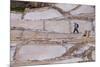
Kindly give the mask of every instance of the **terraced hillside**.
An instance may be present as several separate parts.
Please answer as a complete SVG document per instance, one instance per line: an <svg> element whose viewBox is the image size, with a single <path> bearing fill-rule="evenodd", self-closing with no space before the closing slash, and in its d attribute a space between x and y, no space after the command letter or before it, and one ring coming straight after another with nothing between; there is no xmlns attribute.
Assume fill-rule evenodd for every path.
<svg viewBox="0 0 100 67"><path fill-rule="evenodd" d="M16 66L25 65L32 65L43 64L62 63L69 63L80 62L84 62L95 61L95 7L92 5L85 5L69 4L51 3L41 3L35 2L37 3L29 2L25 2L15 1L10 3L16 6L11 6L11 65L12 67ZM78 23L79 25L79 33L73 33L74 26L74 23ZM15 8L20 8L20 7L15 5L19 5L23 5L24 9L23 11L18 10ZM27 6L24 5L28 4L27 5Z"/></svg>

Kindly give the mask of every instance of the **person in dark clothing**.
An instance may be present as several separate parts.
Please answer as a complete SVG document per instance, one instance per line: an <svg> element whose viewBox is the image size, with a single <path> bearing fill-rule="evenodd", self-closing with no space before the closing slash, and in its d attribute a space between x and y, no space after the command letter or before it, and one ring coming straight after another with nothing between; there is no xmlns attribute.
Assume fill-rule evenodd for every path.
<svg viewBox="0 0 100 67"><path fill-rule="evenodd" d="M79 33L78 28L79 28L79 24L75 23L74 24L74 29L73 33Z"/></svg>

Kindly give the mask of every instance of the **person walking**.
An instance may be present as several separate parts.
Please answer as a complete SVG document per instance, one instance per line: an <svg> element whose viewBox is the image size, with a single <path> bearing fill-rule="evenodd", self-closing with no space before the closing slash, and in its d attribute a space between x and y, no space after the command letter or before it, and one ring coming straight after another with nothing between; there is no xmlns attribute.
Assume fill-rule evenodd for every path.
<svg viewBox="0 0 100 67"><path fill-rule="evenodd" d="M78 23L74 23L74 28L73 33L79 33L78 28L79 28L79 24Z"/></svg>

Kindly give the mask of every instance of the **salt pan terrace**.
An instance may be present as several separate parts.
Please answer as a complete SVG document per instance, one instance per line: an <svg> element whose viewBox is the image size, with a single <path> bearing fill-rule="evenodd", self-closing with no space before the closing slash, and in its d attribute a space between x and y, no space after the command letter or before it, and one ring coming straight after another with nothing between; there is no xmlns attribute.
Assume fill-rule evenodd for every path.
<svg viewBox="0 0 100 67"><path fill-rule="evenodd" d="M42 64L61 63L65 63L78 62L91 61L95 61L95 9L93 6L87 5L72 5L60 4L56 4L51 7L45 7L34 9L32 9L26 8L24 12L23 13L19 12L11 11L11 65L33 65ZM79 24L79 34L74 34L72 33L74 28L73 25L75 22ZM91 31L88 36L88 34L86 34L87 36L85 37L83 37L83 35L86 30L89 31Z"/></svg>

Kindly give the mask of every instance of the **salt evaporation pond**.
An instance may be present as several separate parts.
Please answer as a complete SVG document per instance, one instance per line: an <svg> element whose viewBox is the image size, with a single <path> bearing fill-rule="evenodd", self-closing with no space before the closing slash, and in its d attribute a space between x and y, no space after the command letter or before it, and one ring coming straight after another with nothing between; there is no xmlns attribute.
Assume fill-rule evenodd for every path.
<svg viewBox="0 0 100 67"><path fill-rule="evenodd" d="M49 10L43 11L39 12L41 11L29 12L24 15L24 20L34 20L47 19L52 19L58 17L62 17L62 16L57 10L51 9L47 9Z"/></svg>
<svg viewBox="0 0 100 67"><path fill-rule="evenodd" d="M81 61L83 61L83 59L81 58L76 58L75 57L65 60L54 62L57 63L73 63Z"/></svg>
<svg viewBox="0 0 100 67"><path fill-rule="evenodd" d="M16 47L11 47L10 58L11 61L13 61L13 57L15 52Z"/></svg>
<svg viewBox="0 0 100 67"><path fill-rule="evenodd" d="M66 52L66 48L63 47L59 45L45 45L47 46L43 45L26 45L22 47L21 48L19 51L19 60L21 61L34 60L43 60L53 58L58 57L65 53Z"/></svg>

